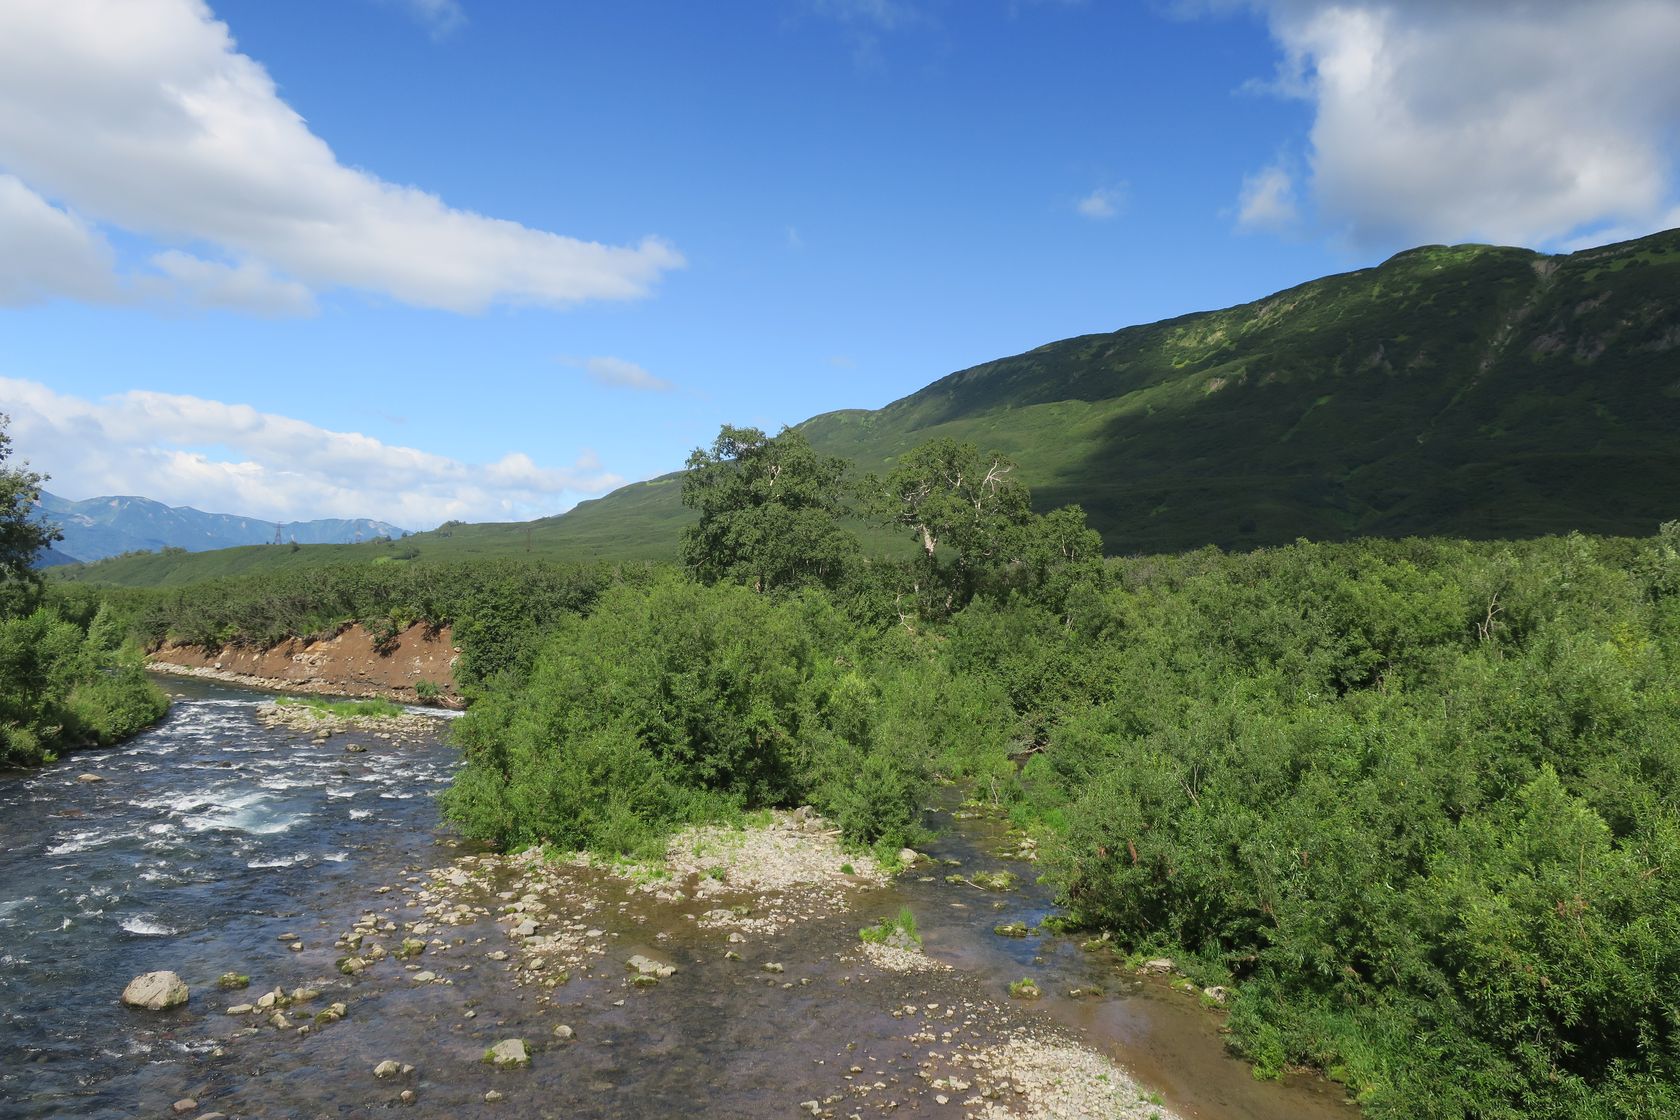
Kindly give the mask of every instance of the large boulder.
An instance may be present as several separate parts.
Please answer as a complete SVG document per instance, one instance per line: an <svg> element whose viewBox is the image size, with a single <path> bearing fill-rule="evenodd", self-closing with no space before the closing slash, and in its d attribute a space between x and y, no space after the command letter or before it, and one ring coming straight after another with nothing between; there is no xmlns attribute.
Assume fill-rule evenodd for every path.
<svg viewBox="0 0 1680 1120"><path fill-rule="evenodd" d="M189 998L189 988L173 971L159 971L136 976L125 988L121 997L122 1002L128 1006L155 1011L168 1009L186 1003Z"/></svg>

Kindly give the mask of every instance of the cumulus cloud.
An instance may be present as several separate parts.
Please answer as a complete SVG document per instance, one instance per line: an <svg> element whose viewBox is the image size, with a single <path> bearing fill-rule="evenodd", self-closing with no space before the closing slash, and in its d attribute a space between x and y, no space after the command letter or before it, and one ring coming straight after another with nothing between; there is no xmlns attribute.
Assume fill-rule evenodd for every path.
<svg viewBox="0 0 1680 1120"><path fill-rule="evenodd" d="M1300 218L1296 202L1294 180L1290 173L1280 165L1275 164L1245 177L1239 197L1238 225L1245 230L1265 230L1280 231L1292 228L1298 224Z"/></svg>
<svg viewBox="0 0 1680 1120"><path fill-rule="evenodd" d="M640 365L620 358L609 356L580 357L562 357L556 360L563 365L581 369L589 379L603 386L653 392L670 392L676 388L675 384L652 374Z"/></svg>
<svg viewBox="0 0 1680 1120"><path fill-rule="evenodd" d="M676 250L654 236L624 247L586 241L450 207L435 195L345 165L283 100L263 66L237 50L228 28L199 0L10 0L0 6L0 169L88 234L88 221L112 225L176 248L209 245L230 262L220 283L194 277L201 291L225 294L231 285L248 292L261 277L273 283L298 282L313 291L342 286L382 294L416 306L475 313L494 303L564 306L587 300L646 296L662 274L685 263ZM56 241L64 264L50 265L9 252L0 261L0 291L29 285L41 271L84 269L88 259L61 227ZM35 214L37 227L46 229L52 215Z"/></svg>
<svg viewBox="0 0 1680 1120"><path fill-rule="evenodd" d="M1113 218L1119 214L1125 203L1125 188L1123 184L1106 187L1098 187L1076 202L1075 209L1081 216L1094 220L1105 220Z"/></svg>
<svg viewBox="0 0 1680 1120"><path fill-rule="evenodd" d="M1272 90L1308 99L1314 106L1304 187L1322 227L1358 246L1474 239L1548 247L1646 233L1680 221L1674 150L1680 103L1680 5L1668 0L1480 0L1472 4L1434 0L1256 0L1284 54ZM1276 167L1257 172L1244 184L1243 210L1254 200L1258 216L1277 212L1286 195Z"/></svg>
<svg viewBox="0 0 1680 1120"><path fill-rule="evenodd" d="M90 300L114 299L117 289L112 277L113 252L103 237L83 220L50 204L12 175L0 174L0 281L0 305L30 304L61 296Z"/></svg>
<svg viewBox="0 0 1680 1120"><path fill-rule="evenodd" d="M170 283L159 291L162 298L179 297L196 306L232 309L271 317L312 314L315 309L314 296L305 285L276 277L263 265L252 260L233 265L203 259L178 250L169 250L153 256L151 263Z"/></svg>
<svg viewBox="0 0 1680 1120"><path fill-rule="evenodd" d="M0 409L11 416L10 432L18 456L52 477L48 488L73 498L130 493L214 512L234 512L280 521L335 517L372 517L410 528L430 528L445 520L520 520L564 511L580 499L621 485L624 480L604 470L592 452L584 451L570 467L544 467L522 452L512 452L489 464L472 464L415 448L390 445L363 434L328 430L302 420L192 396L132 391L94 400L61 393L34 381L0 377Z"/></svg>

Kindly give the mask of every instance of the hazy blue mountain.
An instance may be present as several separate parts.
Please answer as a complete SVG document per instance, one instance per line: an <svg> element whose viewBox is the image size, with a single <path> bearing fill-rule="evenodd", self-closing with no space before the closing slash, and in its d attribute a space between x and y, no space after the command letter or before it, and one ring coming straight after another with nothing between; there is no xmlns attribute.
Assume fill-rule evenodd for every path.
<svg viewBox="0 0 1680 1120"><path fill-rule="evenodd" d="M156 551L169 546L197 552L242 545L274 543L278 530L281 541L305 544L348 543L382 536L394 538L406 535L404 529L371 519L321 519L283 524L234 514L207 513L188 507L171 507L143 497L111 495L74 502L43 491L38 507L43 518L61 528L64 538L42 560L44 566L78 561L90 562L132 551Z"/></svg>

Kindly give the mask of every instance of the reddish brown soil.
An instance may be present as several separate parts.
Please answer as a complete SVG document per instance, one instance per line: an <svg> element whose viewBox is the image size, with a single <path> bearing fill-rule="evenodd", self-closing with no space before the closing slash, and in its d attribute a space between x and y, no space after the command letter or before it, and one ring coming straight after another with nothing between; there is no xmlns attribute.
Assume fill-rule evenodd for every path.
<svg viewBox="0 0 1680 1120"><path fill-rule="evenodd" d="M358 623L327 640L306 642L293 638L266 649L226 647L218 650L168 643L151 655L150 664L159 670L208 677L271 690L359 697L380 696L406 703L421 703L414 687L422 680L438 686L440 703L454 708L462 703L452 672L460 650L453 646L449 627L433 631L419 624L400 634L394 650L383 654L375 650L371 636Z"/></svg>

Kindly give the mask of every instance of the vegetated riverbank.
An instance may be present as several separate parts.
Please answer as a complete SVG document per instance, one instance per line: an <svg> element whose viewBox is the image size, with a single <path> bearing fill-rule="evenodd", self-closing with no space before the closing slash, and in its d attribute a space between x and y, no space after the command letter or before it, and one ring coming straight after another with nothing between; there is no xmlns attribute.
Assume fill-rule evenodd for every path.
<svg viewBox="0 0 1680 1120"><path fill-rule="evenodd" d="M231 644L214 649L177 641L166 642L148 656L148 665L155 670L274 691L356 697L381 697L404 703L459 707L464 704L454 674L460 653L450 627L414 624L381 641L358 622L325 639L290 638L265 648Z"/></svg>
<svg viewBox="0 0 1680 1120"><path fill-rule="evenodd" d="M468 835L509 849L540 842L646 856L683 828L764 807L816 806L853 844L886 853L913 839L935 774L969 780L1037 837L1074 920L1141 959L1170 958L1202 987L1227 991L1232 1040L1265 1077L1307 1064L1345 1084L1374 1118L1663 1115L1680 1112L1680 1059L1667 1043L1680 1010L1680 957L1670 931L1680 918L1680 825L1672 793L1680 778L1680 522L1642 541L1572 536L1523 542L1374 541L1103 561L1075 509L1033 517L1021 492L963 493L964 480L1008 478L1008 464L944 442L928 446L871 491L933 548L909 564L852 563L830 517L839 480L819 461L809 488L786 484L815 461L795 440L733 430L696 469L706 541L687 573L503 571L509 582L457 599L463 678L476 697L456 736L467 762L445 797L446 812ZM284 616L420 618L430 578L418 569L398 576L337 573L316 582L317 605L252 583L130 599L147 632L260 633Z"/></svg>
<svg viewBox="0 0 1680 1120"><path fill-rule="evenodd" d="M112 746L160 720L168 709L165 694L146 677L138 650L126 642L122 627L102 605L77 614L51 604L14 617L0 616L0 768L39 765L77 748Z"/></svg>
<svg viewBox="0 0 1680 1120"><path fill-rule="evenodd" d="M258 696L182 679L170 719L123 750L97 756L95 784L61 764L0 784L0 1100L18 1117L162 1115L189 1099L183 1117L358 1115L413 1100L413 1116L767 1116L822 1115L1036 1116L1151 1115L1262 1120L1351 1120L1352 1111L1307 1083L1258 1083L1222 1049L1215 1013L1124 959L1042 928L1051 901L996 820L936 811L925 857L894 878L836 845L832 828L810 813L776 813L677 834L659 859L636 863L578 856L495 855L441 830L431 796L447 783L457 756L435 736L403 743L352 729L319 742L310 731L264 725ZM906 906L917 914L933 970L896 973L870 962L857 930ZM157 1013L117 1007L117 994L135 974L175 970L191 990L186 1005ZM523 1041L529 1064L502 1070L484 1062L485 1052L510 1038ZM1034 975L1044 996L1027 1004L1009 998L1009 981ZM1020 920L1028 937L1000 937L992 926ZM1007 890L985 890L947 876L1004 884L1017 875ZM1128 1088L1115 1064L1134 1067L1142 1088Z"/></svg>

